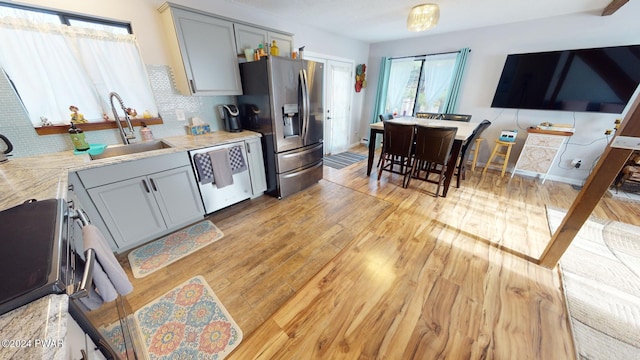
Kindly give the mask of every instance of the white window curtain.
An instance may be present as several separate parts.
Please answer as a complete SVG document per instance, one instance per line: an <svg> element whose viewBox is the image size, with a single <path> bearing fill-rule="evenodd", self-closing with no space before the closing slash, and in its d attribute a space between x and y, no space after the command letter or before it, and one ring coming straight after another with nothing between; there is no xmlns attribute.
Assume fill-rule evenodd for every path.
<svg viewBox="0 0 640 360"><path fill-rule="evenodd" d="M418 56L403 58L382 58L379 81L374 109L373 122L378 121L378 113L393 113L399 116L410 116L418 112L455 113L467 58L470 52L467 47L457 52Z"/></svg>
<svg viewBox="0 0 640 360"><path fill-rule="evenodd" d="M402 109L406 107L404 104L408 98L412 107L415 96L415 88L412 92L410 84L412 81L412 77L416 77L415 70L419 68L420 64L416 62L412 57L407 59L393 59L391 63L389 79L387 91L387 99L385 108L385 112L390 113L401 114Z"/></svg>
<svg viewBox="0 0 640 360"><path fill-rule="evenodd" d="M451 54L443 54L430 56L425 59L423 65L420 90L418 96L418 106L416 106L416 112L429 112L438 113L443 112L445 105L445 99L448 93L451 84L451 80L455 64L456 57L456 53Z"/></svg>
<svg viewBox="0 0 640 360"><path fill-rule="evenodd" d="M14 85L25 107L34 126L40 126L42 117L46 117L54 125L67 124L70 120L69 106L75 105L89 122L103 121L103 113L108 114L113 119L108 96L111 91L116 91L125 99L126 105L139 111L149 110L153 116L157 116L157 108L135 38L131 35L116 34L103 31L10 17L0 17L0 40L3 50L0 54L0 65Z"/></svg>

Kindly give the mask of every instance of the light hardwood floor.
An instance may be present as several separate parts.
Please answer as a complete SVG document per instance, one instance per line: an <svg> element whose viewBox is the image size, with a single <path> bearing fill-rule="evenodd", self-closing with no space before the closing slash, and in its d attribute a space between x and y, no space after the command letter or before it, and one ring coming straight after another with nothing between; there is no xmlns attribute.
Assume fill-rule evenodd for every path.
<svg viewBox="0 0 640 360"><path fill-rule="evenodd" d="M244 340L229 359L436 359L571 359L575 356L558 272L535 265L526 259L538 257L550 238L544 206L568 209L578 192L568 185L547 180L543 186L536 179L504 176L490 170L484 177L479 169L471 173L458 190L452 185L447 198L433 198L434 184L412 181L408 190L401 187L401 178L385 173L380 181L376 181L376 174L366 177L366 160L341 170L324 167L324 180L309 189L282 200L266 196L225 209L208 217L226 234L223 239L143 279L133 279L135 290L127 299L135 310L193 276L203 275L244 332ZM640 225L640 204L604 198L594 212L594 216ZM130 275L126 256L119 258ZM365 146L352 151L366 153Z"/></svg>

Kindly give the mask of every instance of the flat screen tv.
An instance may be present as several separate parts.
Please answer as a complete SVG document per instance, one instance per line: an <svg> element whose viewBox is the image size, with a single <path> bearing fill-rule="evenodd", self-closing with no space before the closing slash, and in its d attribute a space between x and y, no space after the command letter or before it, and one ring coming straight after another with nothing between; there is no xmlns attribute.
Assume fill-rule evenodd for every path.
<svg viewBox="0 0 640 360"><path fill-rule="evenodd" d="M623 46L518 54L508 55L493 99L491 107L506 108L614 113L621 113L631 98L640 82L640 45Z"/></svg>

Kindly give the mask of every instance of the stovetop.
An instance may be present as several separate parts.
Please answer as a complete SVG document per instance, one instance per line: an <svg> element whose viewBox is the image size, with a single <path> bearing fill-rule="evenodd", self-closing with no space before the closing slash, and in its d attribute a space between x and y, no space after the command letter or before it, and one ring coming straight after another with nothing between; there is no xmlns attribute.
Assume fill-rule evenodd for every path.
<svg viewBox="0 0 640 360"><path fill-rule="evenodd" d="M0 289L0 315L49 294L65 292L66 288L63 273L67 263L66 234L66 223L64 219L64 201L59 199L49 199L45 200L28 202L0 212L0 246L2 250L0 254L0 273L3 279Z"/></svg>

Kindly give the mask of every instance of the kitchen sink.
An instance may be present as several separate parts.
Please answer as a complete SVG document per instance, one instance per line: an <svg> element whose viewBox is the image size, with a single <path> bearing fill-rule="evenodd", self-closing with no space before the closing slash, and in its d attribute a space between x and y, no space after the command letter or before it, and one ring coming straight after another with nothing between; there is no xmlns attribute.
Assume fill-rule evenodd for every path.
<svg viewBox="0 0 640 360"><path fill-rule="evenodd" d="M93 160L109 158L117 156L127 155L171 148L172 146L165 142L161 140L156 140L154 141L147 141L138 143L134 143L126 145L111 145L106 148L102 153L95 155L90 155L91 159Z"/></svg>

